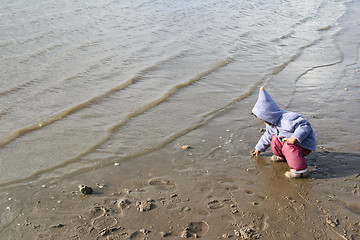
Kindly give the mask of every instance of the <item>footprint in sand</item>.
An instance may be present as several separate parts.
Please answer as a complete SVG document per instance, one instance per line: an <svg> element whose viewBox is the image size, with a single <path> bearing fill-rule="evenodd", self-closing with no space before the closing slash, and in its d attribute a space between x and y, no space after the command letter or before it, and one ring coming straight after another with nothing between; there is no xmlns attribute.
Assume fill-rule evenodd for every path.
<svg viewBox="0 0 360 240"><path fill-rule="evenodd" d="M212 189L208 187L203 187L199 190L204 194L206 194L212 192Z"/></svg>
<svg viewBox="0 0 360 240"><path fill-rule="evenodd" d="M226 185L226 190L231 191L236 191L240 189L238 186L234 186L231 185L227 186Z"/></svg>
<svg viewBox="0 0 360 240"><path fill-rule="evenodd" d="M182 237L185 238L183 237L189 238L187 237L192 237L196 238L204 236L208 232L209 228L209 226L206 222L202 221L203 222L191 222L189 223L187 229L186 227L182 233Z"/></svg>
<svg viewBox="0 0 360 240"><path fill-rule="evenodd" d="M219 209L223 207L224 206L223 203L217 200L213 200L213 201L208 202L208 208L213 209Z"/></svg>
<svg viewBox="0 0 360 240"><path fill-rule="evenodd" d="M116 218L112 217L110 214L111 210L106 208L107 207L95 207L92 212L92 214L96 216L95 217L91 219L91 226L97 231L97 235L103 236L111 234L118 231L122 229L121 227L117 226L118 222Z"/></svg>
<svg viewBox="0 0 360 240"><path fill-rule="evenodd" d="M76 231L82 235L86 236L90 234L92 229L92 227L90 226L78 226L76 229Z"/></svg>
<svg viewBox="0 0 360 240"><path fill-rule="evenodd" d="M181 198L181 197L176 194L172 194L169 199L163 198L159 199L162 204L168 209L173 209L178 207L180 203L182 203L186 201Z"/></svg>
<svg viewBox="0 0 360 240"><path fill-rule="evenodd" d="M146 235L144 233L137 231L135 232L132 234L131 233L130 239L135 240L142 240L146 239Z"/></svg>
<svg viewBox="0 0 360 240"><path fill-rule="evenodd" d="M248 194L253 194L253 191L249 190L244 191Z"/></svg>
<svg viewBox="0 0 360 240"><path fill-rule="evenodd" d="M117 226L118 222L116 218L110 216L110 209L102 206L100 207L96 207L92 210L91 211L91 217L90 224L86 224L82 226L77 227L77 231L82 235L88 236L91 235L93 230L97 231L95 233L99 236L103 236L111 234L114 232L117 232L122 229L121 227Z"/></svg>
<svg viewBox="0 0 360 240"><path fill-rule="evenodd" d="M174 188L176 184L175 183L168 180L160 179L152 179L149 181L149 185L154 186L158 189L161 190L170 190Z"/></svg>
<svg viewBox="0 0 360 240"><path fill-rule="evenodd" d="M198 210L196 213L199 215L207 216L211 213L205 210Z"/></svg>
<svg viewBox="0 0 360 240"><path fill-rule="evenodd" d="M100 231L106 228L110 228L114 227L117 223L117 221L114 217L104 215L106 216L101 216L92 220L91 223L94 228L98 231Z"/></svg>
<svg viewBox="0 0 360 240"><path fill-rule="evenodd" d="M95 207L91 210L91 214L93 218L96 218L101 216L105 214L108 210L103 207Z"/></svg>

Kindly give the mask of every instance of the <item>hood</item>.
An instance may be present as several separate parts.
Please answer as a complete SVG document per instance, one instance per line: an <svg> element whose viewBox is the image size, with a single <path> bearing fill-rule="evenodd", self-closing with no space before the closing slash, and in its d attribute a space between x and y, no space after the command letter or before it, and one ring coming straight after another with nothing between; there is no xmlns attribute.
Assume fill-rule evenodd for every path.
<svg viewBox="0 0 360 240"><path fill-rule="evenodd" d="M265 90L262 86L259 91L259 96L257 101L252 111L257 117L268 122L276 125L284 112L270 96Z"/></svg>

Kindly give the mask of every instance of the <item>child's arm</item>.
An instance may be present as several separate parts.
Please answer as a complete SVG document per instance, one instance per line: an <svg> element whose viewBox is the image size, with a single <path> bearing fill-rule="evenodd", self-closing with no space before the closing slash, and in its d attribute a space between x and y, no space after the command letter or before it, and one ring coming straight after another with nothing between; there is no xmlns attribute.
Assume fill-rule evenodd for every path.
<svg viewBox="0 0 360 240"><path fill-rule="evenodd" d="M275 133L276 132L276 128L275 127L267 126L266 129L265 133L262 136L255 147L255 154L258 155L262 152L266 151L266 149L270 146L272 138L272 137Z"/></svg>
<svg viewBox="0 0 360 240"><path fill-rule="evenodd" d="M299 115L300 116L293 121L293 125L295 129L294 133L292 135L288 140L289 145L290 144L293 144L297 141L301 142L308 136L312 129L311 125L310 124L306 119ZM293 143L291 143L292 142L293 140ZM290 139L290 142L289 141Z"/></svg>

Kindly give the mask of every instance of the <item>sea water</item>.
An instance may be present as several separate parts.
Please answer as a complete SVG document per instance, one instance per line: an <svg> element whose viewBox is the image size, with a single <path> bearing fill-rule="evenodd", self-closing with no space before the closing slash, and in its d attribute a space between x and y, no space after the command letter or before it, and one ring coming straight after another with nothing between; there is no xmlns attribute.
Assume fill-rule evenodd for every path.
<svg viewBox="0 0 360 240"><path fill-rule="evenodd" d="M230 1L226 0L181 1L153 0L117 1L113 0L93 1L76 0L72 1L38 0L16 1L0 0L0 167L0 186L54 178L83 169L89 169L116 161L122 161L156 150L213 119L225 109L243 101L261 85L267 85L276 93L283 95L281 106L291 106L290 96L298 90L297 83L303 76L320 67L335 67L340 78L345 74L341 69L357 64L359 27L357 17L359 10L357 0L343 0L334 1L322 0L251 0ZM315 83L324 76L317 76L305 86L309 89L319 86ZM342 44L345 39L351 39L346 44ZM349 23L355 23L349 30ZM238 114L248 114L249 110Z"/></svg>

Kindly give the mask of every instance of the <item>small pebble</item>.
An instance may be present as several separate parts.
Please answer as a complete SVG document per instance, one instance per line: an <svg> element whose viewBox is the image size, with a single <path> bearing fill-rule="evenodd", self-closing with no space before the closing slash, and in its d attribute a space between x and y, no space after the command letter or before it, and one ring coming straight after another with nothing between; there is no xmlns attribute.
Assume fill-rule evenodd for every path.
<svg viewBox="0 0 360 240"><path fill-rule="evenodd" d="M54 225L49 227L52 228L61 228L65 226L65 225L60 223L61 224Z"/></svg>
<svg viewBox="0 0 360 240"><path fill-rule="evenodd" d="M168 233L164 232L160 232L160 236L163 237L165 237L169 235Z"/></svg>
<svg viewBox="0 0 360 240"><path fill-rule="evenodd" d="M82 185L79 185L79 190L81 194L88 195L93 193L93 189L90 187Z"/></svg>
<svg viewBox="0 0 360 240"><path fill-rule="evenodd" d="M337 218L333 219L331 218L333 217L327 216L326 221L327 224L334 228L339 225L339 220Z"/></svg>
<svg viewBox="0 0 360 240"><path fill-rule="evenodd" d="M250 156L256 156L256 154L255 150L254 150L250 152Z"/></svg>
<svg viewBox="0 0 360 240"><path fill-rule="evenodd" d="M46 188L48 186L46 185L42 185L42 188Z"/></svg>
<svg viewBox="0 0 360 240"><path fill-rule="evenodd" d="M181 148L183 150L188 150L192 148L191 146L187 145L182 145Z"/></svg>
<svg viewBox="0 0 360 240"><path fill-rule="evenodd" d="M230 238L230 234L226 233L228 234L223 234L222 237L225 238Z"/></svg>
<svg viewBox="0 0 360 240"><path fill-rule="evenodd" d="M188 233L188 228L185 228L183 232L181 234L181 238L189 238L191 236L189 232Z"/></svg>
<svg viewBox="0 0 360 240"><path fill-rule="evenodd" d="M344 88L345 91L348 91L348 88Z"/></svg>
<svg viewBox="0 0 360 240"><path fill-rule="evenodd" d="M236 209L232 209L234 210L230 211L234 214L240 212Z"/></svg>
<svg viewBox="0 0 360 240"><path fill-rule="evenodd" d="M139 231L144 234L146 235L150 233L150 230L144 229L140 229Z"/></svg>
<svg viewBox="0 0 360 240"><path fill-rule="evenodd" d="M120 163L116 162L115 161L114 166L120 166Z"/></svg>

